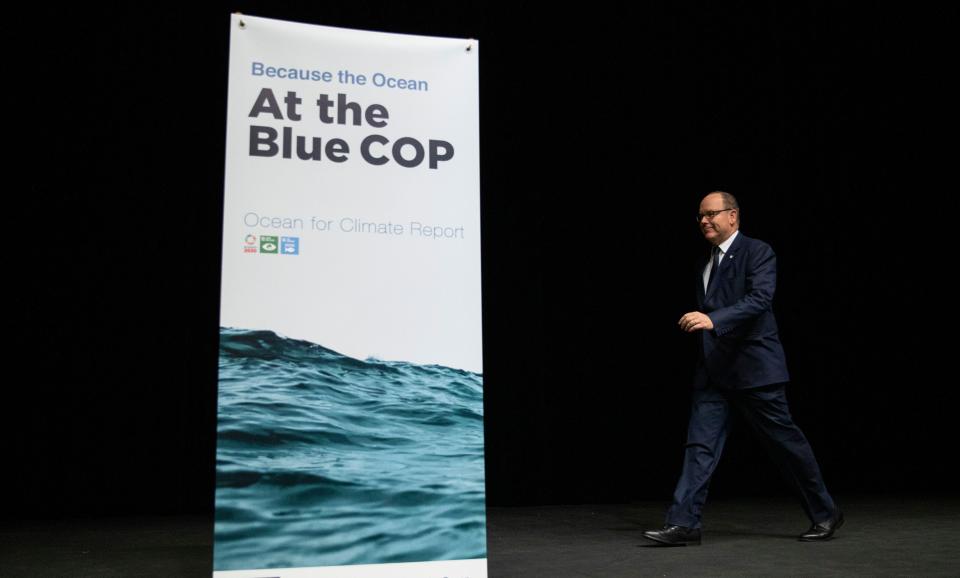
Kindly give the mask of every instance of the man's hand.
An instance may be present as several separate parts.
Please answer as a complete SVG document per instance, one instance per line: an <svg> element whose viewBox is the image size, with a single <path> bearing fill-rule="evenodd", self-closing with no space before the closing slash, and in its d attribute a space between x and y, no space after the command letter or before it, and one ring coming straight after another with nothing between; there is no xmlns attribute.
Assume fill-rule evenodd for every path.
<svg viewBox="0 0 960 578"><path fill-rule="evenodd" d="M712 330L714 326L712 321L706 314L696 311L684 314L680 319L678 323L681 329L686 332L691 332L701 330Z"/></svg>

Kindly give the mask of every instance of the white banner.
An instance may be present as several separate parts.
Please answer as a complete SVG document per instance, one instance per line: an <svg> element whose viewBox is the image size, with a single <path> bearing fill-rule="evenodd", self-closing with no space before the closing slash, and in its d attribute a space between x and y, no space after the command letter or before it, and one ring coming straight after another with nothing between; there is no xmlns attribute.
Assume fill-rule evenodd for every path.
<svg viewBox="0 0 960 578"><path fill-rule="evenodd" d="M479 191L478 48L477 41L355 31L233 15L231 37L225 184L214 574L246 576L413 576L484 576L486 552L484 504Z"/></svg>

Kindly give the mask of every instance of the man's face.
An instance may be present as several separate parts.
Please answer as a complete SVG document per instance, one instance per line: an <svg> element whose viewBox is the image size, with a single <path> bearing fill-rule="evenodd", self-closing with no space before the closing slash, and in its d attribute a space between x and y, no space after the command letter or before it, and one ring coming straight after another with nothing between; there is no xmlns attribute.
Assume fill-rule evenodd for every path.
<svg viewBox="0 0 960 578"><path fill-rule="evenodd" d="M699 209L700 218L699 225L706 240L715 246L724 242L738 227L738 211L734 209L724 210L722 195L716 194L709 194L701 201Z"/></svg>

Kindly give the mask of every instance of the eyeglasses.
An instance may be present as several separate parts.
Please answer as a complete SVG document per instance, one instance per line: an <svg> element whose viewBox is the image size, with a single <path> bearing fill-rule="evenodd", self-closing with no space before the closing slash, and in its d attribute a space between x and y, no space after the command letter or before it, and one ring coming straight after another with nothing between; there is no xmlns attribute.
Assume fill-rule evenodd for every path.
<svg viewBox="0 0 960 578"><path fill-rule="evenodd" d="M708 218L706 219L711 220L717 216L720 212L735 210L735 208L728 208L720 210L709 211L702 213L697 214L697 224L704 219L702 218Z"/></svg>

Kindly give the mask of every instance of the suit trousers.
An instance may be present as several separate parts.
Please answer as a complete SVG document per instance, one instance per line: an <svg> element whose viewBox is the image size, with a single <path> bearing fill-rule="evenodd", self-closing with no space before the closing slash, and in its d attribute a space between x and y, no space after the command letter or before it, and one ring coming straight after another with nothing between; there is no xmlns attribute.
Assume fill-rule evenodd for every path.
<svg viewBox="0 0 960 578"><path fill-rule="evenodd" d="M667 524L696 528L701 528L701 518L710 480L719 460L729 431L731 406L737 407L777 464L783 476L799 494L804 511L814 524L832 518L835 508L834 501L827 491L820 470L808 441L793 421L788 408L784 384L742 389L721 388L711 384L704 388L694 390L682 472L666 517Z"/></svg>

